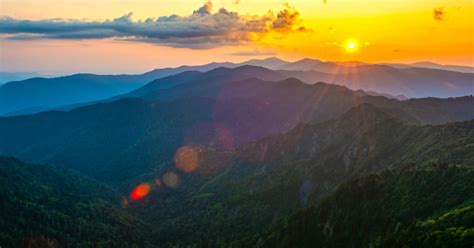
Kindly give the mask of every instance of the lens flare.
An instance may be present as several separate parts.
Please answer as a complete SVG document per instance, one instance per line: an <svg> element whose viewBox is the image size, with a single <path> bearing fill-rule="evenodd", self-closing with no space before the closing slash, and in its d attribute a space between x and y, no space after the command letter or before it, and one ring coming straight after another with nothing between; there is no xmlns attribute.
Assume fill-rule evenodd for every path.
<svg viewBox="0 0 474 248"><path fill-rule="evenodd" d="M130 198L135 201L141 200L143 198L149 194L151 188L149 184L145 183L144 183L135 187L130 194Z"/></svg>
<svg viewBox="0 0 474 248"><path fill-rule="evenodd" d="M154 179L154 182L155 186L160 187L161 186L161 182L160 179L156 179L158 178Z"/></svg>
<svg viewBox="0 0 474 248"><path fill-rule="evenodd" d="M164 184L169 187L171 188L175 188L178 187L179 183L179 177L176 173L172 172L168 172L164 174L162 179Z"/></svg>
<svg viewBox="0 0 474 248"><path fill-rule="evenodd" d="M195 149L189 146L184 146L180 148L179 148L176 153L174 159L174 161L177 167L184 172L189 173L195 171L198 167L199 166L198 153Z"/></svg>

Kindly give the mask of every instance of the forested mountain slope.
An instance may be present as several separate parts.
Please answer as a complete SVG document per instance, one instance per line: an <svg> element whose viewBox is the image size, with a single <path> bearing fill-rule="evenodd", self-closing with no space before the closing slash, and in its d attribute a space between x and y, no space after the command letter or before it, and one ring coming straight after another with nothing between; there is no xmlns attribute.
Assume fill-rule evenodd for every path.
<svg viewBox="0 0 474 248"><path fill-rule="evenodd" d="M474 172L472 167L439 165L422 169L410 169L398 171L388 171L378 174L372 174L349 182L343 185L333 194L311 207L301 211L280 223L263 237L257 237L262 245L259 247L469 247L474 240L474 183L472 179Z"/></svg>
<svg viewBox="0 0 474 248"><path fill-rule="evenodd" d="M147 241L149 227L135 217L124 211L120 206L120 198L116 192L93 180L62 168L45 165L27 164L12 158L0 157L0 224L0 238L2 247L141 247L148 246Z"/></svg>
<svg viewBox="0 0 474 248"><path fill-rule="evenodd" d="M221 245L225 247L235 241L246 237L243 242L255 233L263 231L275 223L298 209L303 208L330 195L338 186L348 181L371 173L390 169L419 168L428 167L433 164L458 162L472 165L473 122L456 123L437 126L414 126L405 124L392 115L371 106L360 106L339 118L325 123L313 125L301 125L288 133L267 138L245 146L234 153L199 147L192 147L196 166L195 171L183 172L175 162L160 165L141 178L137 179L135 183L164 179L171 172L176 174L179 179L179 186L175 188L167 188L151 193L143 209L138 212L156 226L154 237L162 244L182 244ZM414 153L401 156L406 152L401 144L419 149ZM255 239L249 239L250 243L257 243Z"/></svg>
<svg viewBox="0 0 474 248"><path fill-rule="evenodd" d="M134 199L132 194L124 199L128 214L114 206L114 192L85 179L80 180L73 176L52 176L63 169L54 168L42 173L45 167L24 165L15 160L6 159L6 164L12 164L3 175L9 175L1 191L10 201L3 202L6 212L15 210L16 203L30 207L22 202L31 199L32 204L50 204L44 209L55 209L74 221L76 212L88 216L117 232L113 237L119 237L123 231L141 239L124 239L131 244L142 244L148 242L166 247L195 244L199 247L241 245L272 244L273 237L264 232L298 210L315 204L329 196L342 184L370 174L388 169L407 171L415 176L395 184L398 179L392 179L393 187L410 192L414 182L435 183L439 175L421 180L432 164L473 164L474 121L457 122L434 126L419 126L406 123L406 113L363 104L332 120L316 124L301 124L287 133L275 135L242 145L234 151L220 146L206 146L190 143L183 147L179 142L172 143L183 134L179 125L190 125L200 118L212 118L206 114L212 101L197 97L192 103L188 99L179 103L149 103L138 100L124 100L111 104L102 104L95 121L85 122L80 119L90 115L91 110L83 109L82 115L49 121L50 116L60 117L68 114L53 112L16 119L32 118L30 122L14 125L24 131L30 125L47 128L52 147L62 147L73 163L63 165L78 169L115 186L121 195L126 196L138 185L145 183L151 187L149 194L142 199ZM453 188L453 201L444 199L445 203L434 201L427 207L424 201L420 201L423 216L415 216L417 220L433 218L463 203L465 190L471 191L468 187ZM89 132L97 137L97 142L89 142L82 146L61 146L62 138L52 135L54 129L59 136L64 136L57 127L50 124L63 125L70 123L84 123L67 134L83 134ZM52 224L35 227L38 232L61 242L75 239L55 229L60 227L70 231L68 224ZM366 240L359 240L363 243L386 244L397 237L383 236L377 230ZM456 168L456 178L439 178L440 182L469 181L472 171ZM159 106L159 104L170 104L158 110L137 111L134 106ZM425 227L400 221L407 230L423 231ZM25 140L45 141L30 131L24 135ZM99 231L86 240L108 240ZM125 106L131 107L125 119L110 118L114 115L123 116ZM141 126L146 115L157 126ZM81 202L98 207L84 208L70 206ZM69 137L73 141L90 139L90 135ZM12 233L4 231L4 235L12 242L18 241ZM111 148L100 153L95 157L86 149L97 150ZM343 242L358 238L341 233ZM37 148L31 147L23 152L48 147L39 142ZM187 115L174 115L188 108L193 110ZM118 103L124 104L114 112L109 107ZM446 224L435 222L431 228L435 230ZM394 213L382 207L380 215ZM87 211L100 211L102 219ZM417 196L431 193L421 188ZM52 192L36 185L46 185ZM386 189L377 184L374 189ZM438 188L427 185L427 190ZM75 212L66 212L65 206ZM115 222L122 227L114 229ZM44 200L35 196L46 195ZM129 232L120 228L133 228ZM13 138L19 134L10 132ZM32 171L28 176L21 173ZM28 208L24 214L32 212ZM360 225L356 220L352 225ZM9 176L18 174L19 178ZM39 216L49 215L41 212Z"/></svg>

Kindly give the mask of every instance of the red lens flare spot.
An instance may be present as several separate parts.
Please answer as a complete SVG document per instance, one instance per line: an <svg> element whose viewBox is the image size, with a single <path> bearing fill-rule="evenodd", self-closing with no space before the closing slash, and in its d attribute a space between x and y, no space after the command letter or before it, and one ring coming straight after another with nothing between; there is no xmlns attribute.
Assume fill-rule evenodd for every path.
<svg viewBox="0 0 474 248"><path fill-rule="evenodd" d="M177 167L184 172L189 173L195 171L198 167L199 166L198 153L194 148L188 146L184 146L180 148L179 148L176 153L174 159L174 161Z"/></svg>
<svg viewBox="0 0 474 248"><path fill-rule="evenodd" d="M135 201L141 200L143 198L149 194L151 188L149 184L145 183L144 183L135 187L130 194L130 198Z"/></svg>

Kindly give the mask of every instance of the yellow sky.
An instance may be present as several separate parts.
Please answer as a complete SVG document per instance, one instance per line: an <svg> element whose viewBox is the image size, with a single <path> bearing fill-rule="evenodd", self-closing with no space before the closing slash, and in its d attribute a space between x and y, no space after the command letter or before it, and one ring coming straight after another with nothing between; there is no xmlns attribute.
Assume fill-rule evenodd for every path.
<svg viewBox="0 0 474 248"><path fill-rule="evenodd" d="M474 66L474 0L327 0L327 5L321 0L288 0L289 4L299 11L303 20L302 25L313 31L309 32L279 35L268 35L246 46L231 46L200 50L184 48L172 48L161 45L130 42L119 42L111 39L101 40L38 40L20 41L0 40L0 64L2 70L33 71L59 73L80 71L103 72L139 72L158 67L185 64L198 64L213 61L239 61L254 58L249 56L233 56L234 52L263 51L265 57L272 53L283 58L292 60L307 57L311 57L326 60L359 60L369 62L412 62L426 60L447 64L461 64ZM147 0L0 0L0 15L8 16L13 18L33 20L55 18L102 20L115 18L133 11L135 20L177 14L185 17L204 4L202 0L175 0L171 1ZM233 0L215 0L214 10L223 7L243 15L263 15L270 9L276 12L282 8L284 1L258 0L240 0L240 4L235 4ZM340 45L350 38L357 39L361 46L357 52L348 54ZM433 8L443 8L444 14L442 20L434 20ZM31 58L42 59L40 64L36 59Z"/></svg>

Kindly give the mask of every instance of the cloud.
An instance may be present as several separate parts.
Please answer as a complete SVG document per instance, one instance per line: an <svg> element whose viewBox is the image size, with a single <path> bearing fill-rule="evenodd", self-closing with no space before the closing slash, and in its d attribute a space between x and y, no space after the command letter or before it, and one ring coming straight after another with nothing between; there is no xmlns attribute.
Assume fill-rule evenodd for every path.
<svg viewBox="0 0 474 248"><path fill-rule="evenodd" d="M276 15L270 10L264 15L245 16L222 8L213 13L213 2L209 1L189 15L185 16L173 15L134 21L132 12L112 20L96 21L61 19L31 20L21 20L8 17L0 18L0 34L8 34L9 39L23 40L46 39L104 39L111 38L130 41L158 44L176 47L185 47L197 49L202 49L228 45L240 45L256 41L266 35L274 33L284 34L307 31L305 27L301 25L301 18L299 12L287 4Z"/></svg>
<svg viewBox="0 0 474 248"><path fill-rule="evenodd" d="M445 17L445 12L444 7L437 7L439 8L434 8L433 11L433 17L435 21L444 21Z"/></svg>
<svg viewBox="0 0 474 248"><path fill-rule="evenodd" d="M299 26L298 30L300 31L304 31L306 29L302 26L300 26L301 22L301 18L299 12L288 4L289 3L285 3L285 9L281 10L277 15L277 17L272 23L272 27L273 29L283 33L286 33L294 31L294 27L298 27Z"/></svg>
<svg viewBox="0 0 474 248"><path fill-rule="evenodd" d="M192 13L197 14L201 14L205 15L207 14L211 14L212 10L212 6L213 6L211 1L209 1L205 3L202 7Z"/></svg>

